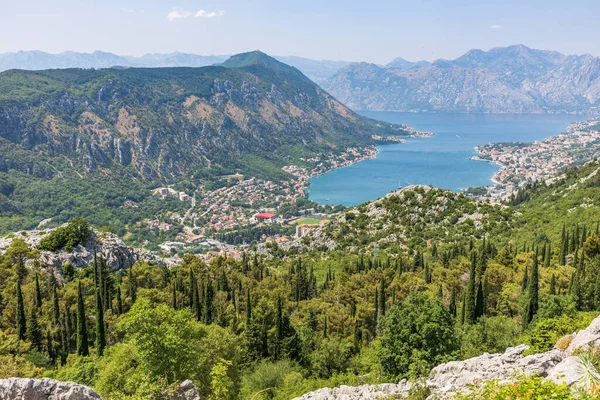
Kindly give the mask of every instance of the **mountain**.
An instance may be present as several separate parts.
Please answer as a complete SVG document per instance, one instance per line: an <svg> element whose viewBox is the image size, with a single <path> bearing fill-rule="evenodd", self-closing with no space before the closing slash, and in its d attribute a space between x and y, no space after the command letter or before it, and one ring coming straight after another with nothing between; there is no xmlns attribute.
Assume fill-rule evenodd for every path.
<svg viewBox="0 0 600 400"><path fill-rule="evenodd" d="M489 51L473 50L454 60L437 60L428 65L411 66L401 61L388 68L366 63L350 64L322 83L323 87L349 107L361 110L479 112L517 113L532 112L583 112L597 109L600 104L600 59L589 55L575 56L566 56L556 52L531 49L521 44L502 48L494 48Z"/></svg>
<svg viewBox="0 0 600 400"><path fill-rule="evenodd" d="M405 69L409 69L421 67L426 66L430 64L430 62L424 60L413 62L407 60L401 57L398 57L393 60L384 66L387 68Z"/></svg>
<svg viewBox="0 0 600 400"><path fill-rule="evenodd" d="M27 224L62 213L76 212L72 207L60 208L66 192L80 199L74 204L88 213L87 204L95 204L94 196L110 185L113 198L103 196L99 210L123 205L125 200L144 198L140 188L187 181L213 180L217 176L236 172L275 179L285 176L281 167L308 154L343 152L348 146L362 146L374 143L372 136L407 135L403 127L374 121L357 115L328 94L299 71L260 52L252 52L233 56L221 66L186 68L71 69L35 71L11 70L0 73L0 179L1 187L0 206L10 217L29 216ZM35 204L36 195L56 199Z"/></svg>
<svg viewBox="0 0 600 400"><path fill-rule="evenodd" d="M117 66L124 67L143 67L147 68L168 67L202 67L222 63L231 56L225 55L201 55L177 52L165 54L156 53L152 54L146 54L140 57L122 56L107 52L97 51L90 53L81 53L68 51L58 54L52 54L40 51L21 51L17 52L0 54L0 72L11 69L39 70L63 68L108 68ZM316 82L320 82L331 76L341 68L350 63L345 61L317 60L292 56L276 57L278 60L299 69L307 76Z"/></svg>

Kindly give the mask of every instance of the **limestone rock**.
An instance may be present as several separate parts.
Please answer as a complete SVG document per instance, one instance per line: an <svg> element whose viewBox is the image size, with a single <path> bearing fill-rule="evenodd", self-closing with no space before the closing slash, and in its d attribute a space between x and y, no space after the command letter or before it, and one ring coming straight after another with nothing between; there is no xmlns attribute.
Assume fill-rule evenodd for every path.
<svg viewBox="0 0 600 400"><path fill-rule="evenodd" d="M0 400L101 400L100 396L91 388L71 382L62 382L47 378L36 379L28 378L10 378L0 380Z"/></svg>
<svg viewBox="0 0 600 400"><path fill-rule="evenodd" d="M573 354L576 350L583 349L591 347L598 347L600 338L600 317L598 317L592 321L592 322L587 328L575 334L568 347L566 353L570 355Z"/></svg>
<svg viewBox="0 0 600 400"><path fill-rule="evenodd" d="M101 232L94 230L88 240L68 251L61 250L56 252L40 251L39 263L43 266L54 269L59 272L64 264L69 263L76 268L82 268L90 265L93 261L94 252L105 259L107 265L113 270L126 269L137 261L153 262L159 265L165 265L169 267L176 265L178 261L174 259L163 259L148 250L128 247L117 235L109 232ZM53 230L49 229L17 232L9 236L0 238L0 253L4 254L14 239L19 238L24 239L32 248L37 248L41 240Z"/></svg>
<svg viewBox="0 0 600 400"><path fill-rule="evenodd" d="M350 400L354 399L369 400L373 400L384 397L391 396L406 396L410 390L411 384L404 380L397 384L362 385L354 387L343 385L336 388L324 388L304 395L293 400Z"/></svg>
<svg viewBox="0 0 600 400"><path fill-rule="evenodd" d="M573 385L577 382L580 375L581 364L579 358L575 356L571 356L562 360L562 361L549 371L547 378L549 380L551 380L556 383L566 383L568 387Z"/></svg>
<svg viewBox="0 0 600 400"><path fill-rule="evenodd" d="M185 380L174 390L169 390L165 391L161 397L161 400L197 400L201 399L195 386L191 380Z"/></svg>

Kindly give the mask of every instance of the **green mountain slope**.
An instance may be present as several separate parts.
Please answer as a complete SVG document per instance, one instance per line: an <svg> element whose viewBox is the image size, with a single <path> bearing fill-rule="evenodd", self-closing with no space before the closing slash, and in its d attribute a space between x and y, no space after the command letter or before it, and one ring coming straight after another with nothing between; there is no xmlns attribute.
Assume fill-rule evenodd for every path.
<svg viewBox="0 0 600 400"><path fill-rule="evenodd" d="M3 193L4 215L14 222L4 224L3 230L31 227L42 219L64 213L103 196L108 192L119 197L119 207L128 199L147 198L147 188L183 182L193 186L221 175L239 172L265 178L278 179L286 175L279 169L302 156L343 151L348 147L373 144L372 135L407 135L403 127L381 123L359 116L341 104L298 71L260 52L235 55L222 66L194 68L122 69L85 70L81 69L30 71L10 70L0 74L0 177L10 189ZM96 201L98 208L87 209L86 215L95 223L104 224L107 218L94 217L113 207ZM70 201L58 201L51 193L57 190L73 195ZM31 188L35 189L49 201L32 203ZM73 188L92 185L94 189L80 195ZM133 190L138 192L136 196L127 195Z"/></svg>

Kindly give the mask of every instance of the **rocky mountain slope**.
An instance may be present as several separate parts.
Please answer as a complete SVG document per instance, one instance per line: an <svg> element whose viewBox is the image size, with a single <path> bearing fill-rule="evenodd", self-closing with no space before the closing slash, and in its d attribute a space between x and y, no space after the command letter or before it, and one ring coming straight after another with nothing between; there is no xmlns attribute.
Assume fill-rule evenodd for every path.
<svg viewBox="0 0 600 400"><path fill-rule="evenodd" d="M600 59L588 55L568 56L555 52L531 49L521 44L504 48L495 48L489 51L473 50L454 60L438 60L428 65L413 65L408 68L405 62L387 69L373 64L363 63L348 65L323 83L323 87L352 109L378 111L432 111L509 113L540 112L570 112L596 110L600 104Z"/></svg>
<svg viewBox="0 0 600 400"><path fill-rule="evenodd" d="M478 386L489 380L498 380L506 382L521 374L528 375L536 374L548 380L558 383L563 383L575 389L585 372L578 354L591 348L597 348L600 344L600 317L597 317L588 328L561 339L553 349L544 353L525 355L528 345L522 345L508 349L502 354L486 354L462 361L453 361L434 367L426 381L426 385L431 391L430 398L451 398L453 394L466 390L473 385ZM374 385L365 385L357 387L343 386L336 388L324 388L304 395L293 400L371 400L393 396L393 398L403 398L408 395L413 384L404 380L398 383ZM592 373L598 373L592 369Z"/></svg>
<svg viewBox="0 0 600 400"><path fill-rule="evenodd" d="M52 54L40 51L20 51L0 54L0 71L12 69L37 70L65 68L96 68L127 67L146 68L169 67L202 67L221 63L228 59L230 55L202 55L177 52L165 54L157 53L146 54L140 57L124 56L102 51L95 51L91 53L84 53L68 51L57 54ZM320 60L291 56L274 56L277 60L297 68L315 82L319 82L331 76L341 68L350 63L345 61Z"/></svg>
<svg viewBox="0 0 600 400"><path fill-rule="evenodd" d="M237 55L219 67L191 68L75 70L58 70L34 72L12 70L0 74L0 134L3 150L2 170L19 169L42 175L53 175L45 160L34 165L11 157L13 151L31 151L49 158L66 160L80 174L116 167L124 167L145 180L163 181L190 173L190 168L217 163L234 162L245 154L276 151L291 146L334 148L352 144L372 143L372 134L405 134L401 127L381 124L358 116L326 93L296 69L258 52Z"/></svg>

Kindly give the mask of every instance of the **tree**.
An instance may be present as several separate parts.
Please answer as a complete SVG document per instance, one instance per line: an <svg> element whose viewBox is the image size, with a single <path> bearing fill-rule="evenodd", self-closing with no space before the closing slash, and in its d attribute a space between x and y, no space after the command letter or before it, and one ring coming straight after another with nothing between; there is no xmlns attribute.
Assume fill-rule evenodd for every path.
<svg viewBox="0 0 600 400"><path fill-rule="evenodd" d="M39 308L42 306L42 297L39 282L39 278L37 273L36 272L35 279L35 293L36 307Z"/></svg>
<svg viewBox="0 0 600 400"><path fill-rule="evenodd" d="M539 276L538 257L537 250L534 255L533 264L527 292L527 302L525 323L528 324L532 321L538 310L539 306Z"/></svg>
<svg viewBox="0 0 600 400"><path fill-rule="evenodd" d="M453 358L457 355L458 345L455 335L452 315L438 299L433 300L425 293L416 292L411 294L403 301L391 307L385 321L381 337L381 347L378 354L383 371L389 379L398 379L421 376L427 373L431 367Z"/></svg>
<svg viewBox="0 0 600 400"><path fill-rule="evenodd" d="M84 357L89 356L89 349L87 329L87 325L85 312L85 308L82 291L81 281L78 282L77 307L77 354Z"/></svg>
<svg viewBox="0 0 600 400"><path fill-rule="evenodd" d="M16 321L15 326L16 324L17 335L20 340L24 340L26 337L27 328L26 327L26 317L24 307L23 296L20 282L21 281L17 280L16 293L17 300Z"/></svg>
<svg viewBox="0 0 600 400"><path fill-rule="evenodd" d="M105 326L104 319L104 311L101 294L100 292L100 288L96 288L96 339L95 343L96 349L96 354L101 357L104 353L104 350L106 346Z"/></svg>
<svg viewBox="0 0 600 400"><path fill-rule="evenodd" d="M551 295L556 295L556 278L555 274L552 274L551 279L549 291L550 296Z"/></svg>
<svg viewBox="0 0 600 400"><path fill-rule="evenodd" d="M37 317L37 306L34 305L31 309L30 317L29 317L27 329L27 339L31 342L32 346L39 351L43 350L42 349L43 343L43 333Z"/></svg>
<svg viewBox="0 0 600 400"><path fill-rule="evenodd" d="M465 298L465 312L464 317L465 323L471 324L475 322L477 316L476 313L476 257L473 251L472 258L470 268L469 278L466 291Z"/></svg>

